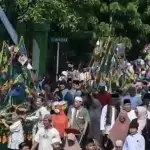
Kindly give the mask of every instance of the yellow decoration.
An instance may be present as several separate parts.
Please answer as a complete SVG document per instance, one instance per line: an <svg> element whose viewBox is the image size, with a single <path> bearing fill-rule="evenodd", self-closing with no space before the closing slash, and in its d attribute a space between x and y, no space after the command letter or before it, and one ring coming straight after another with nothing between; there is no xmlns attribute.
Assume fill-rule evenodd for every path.
<svg viewBox="0 0 150 150"><path fill-rule="evenodd" d="M14 52L18 53L17 52L19 51L19 47L17 46L14 47Z"/></svg>
<svg viewBox="0 0 150 150"><path fill-rule="evenodd" d="M22 79L22 74L18 75L14 81L14 84L18 83L18 81Z"/></svg>
<svg viewBox="0 0 150 150"><path fill-rule="evenodd" d="M3 63L4 65L8 64L8 57L6 53L4 53L3 58Z"/></svg>
<svg viewBox="0 0 150 150"><path fill-rule="evenodd" d="M5 40L3 43L2 50L0 53L0 65L1 67L2 63L4 53L4 49L6 45L6 44Z"/></svg>
<svg viewBox="0 0 150 150"><path fill-rule="evenodd" d="M62 110L66 110L67 109L67 105L66 104L62 106Z"/></svg>
<svg viewBox="0 0 150 150"><path fill-rule="evenodd" d="M25 92L28 94L30 94L30 91L28 90L30 90L28 86L26 86Z"/></svg>
<svg viewBox="0 0 150 150"><path fill-rule="evenodd" d="M2 73L7 73L8 71L8 66L6 66L2 71Z"/></svg>

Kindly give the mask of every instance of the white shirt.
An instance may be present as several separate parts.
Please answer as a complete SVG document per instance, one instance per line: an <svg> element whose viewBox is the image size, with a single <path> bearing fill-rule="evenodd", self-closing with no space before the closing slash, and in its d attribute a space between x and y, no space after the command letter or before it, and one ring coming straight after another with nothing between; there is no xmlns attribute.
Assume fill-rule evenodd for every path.
<svg viewBox="0 0 150 150"><path fill-rule="evenodd" d="M71 127L73 125L74 122L74 119L76 119L78 117L79 113L81 111L82 108L81 109L77 109L73 107L71 108L71 119L70 119L70 122L71 122ZM75 114L76 113L76 114ZM76 115L76 116L75 116Z"/></svg>
<svg viewBox="0 0 150 150"><path fill-rule="evenodd" d="M107 105L105 105L102 110L102 112L100 120L100 130L104 131L106 135L107 134L108 134L111 129L113 126L115 122L115 109L116 108L112 107L112 114L111 121L111 125L106 125L106 121L107 109Z"/></svg>
<svg viewBox="0 0 150 150"><path fill-rule="evenodd" d="M128 135L125 141L123 148L123 150L145 150L145 140L143 136L140 134L138 133L134 135Z"/></svg>
<svg viewBox="0 0 150 150"><path fill-rule="evenodd" d="M9 137L8 148L13 149L19 149L19 147L18 147L20 143L22 143L24 140L24 136L22 124L20 120L19 120L15 122L10 126L10 133Z"/></svg>
<svg viewBox="0 0 150 150"><path fill-rule="evenodd" d="M147 111L147 118L150 119L150 111Z"/></svg>
<svg viewBox="0 0 150 150"><path fill-rule="evenodd" d="M53 150L52 145L51 147L52 141L52 139L56 138L60 140L61 143L60 135L59 137L59 132L54 128L49 129L47 130L43 128L40 128L35 136L35 139L34 139L38 144L39 142L39 145L38 150Z"/></svg>
<svg viewBox="0 0 150 150"><path fill-rule="evenodd" d="M131 112L127 112L127 114L130 120L131 121L136 118L137 118L134 110L129 111Z"/></svg>
<svg viewBox="0 0 150 150"><path fill-rule="evenodd" d="M43 121L44 116L48 114L50 114L50 113L43 105L42 107L38 109L35 113L35 116L28 117L25 119L32 121L40 119L40 116ZM38 123L38 129L42 127L44 127L43 123L44 122L40 121Z"/></svg>
<svg viewBox="0 0 150 150"><path fill-rule="evenodd" d="M82 73L80 73L80 81L84 81L85 79L85 75L82 71Z"/></svg>

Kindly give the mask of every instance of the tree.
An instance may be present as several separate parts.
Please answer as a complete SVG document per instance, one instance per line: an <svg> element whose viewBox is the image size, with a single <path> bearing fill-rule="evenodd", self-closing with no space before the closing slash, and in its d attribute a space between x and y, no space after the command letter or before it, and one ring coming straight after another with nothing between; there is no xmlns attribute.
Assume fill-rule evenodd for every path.
<svg viewBox="0 0 150 150"><path fill-rule="evenodd" d="M118 41L124 41L129 49L134 45L136 45L142 42L147 40L150 33L150 24L148 19L150 16L150 7L149 3L141 0L98 0L51 0L15 0L10 4L10 0L0 0L4 9L8 12L12 12L19 22L23 22L30 21L34 23L49 23L53 27L57 27L57 31L75 32L80 31L91 31L93 34L93 38L96 39L103 36L108 36L110 35L118 37Z"/></svg>

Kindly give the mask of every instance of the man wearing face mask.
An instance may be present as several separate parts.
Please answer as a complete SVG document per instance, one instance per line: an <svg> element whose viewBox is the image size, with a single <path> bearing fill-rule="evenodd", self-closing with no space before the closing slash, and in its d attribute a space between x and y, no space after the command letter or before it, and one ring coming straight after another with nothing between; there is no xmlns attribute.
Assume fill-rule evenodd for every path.
<svg viewBox="0 0 150 150"><path fill-rule="evenodd" d="M63 101L59 102L54 102L54 114L52 116L52 121L53 127L57 129L59 132L61 139L65 138L64 137L65 129L68 128L68 119L63 110L62 111L62 106L63 106L65 102Z"/></svg>

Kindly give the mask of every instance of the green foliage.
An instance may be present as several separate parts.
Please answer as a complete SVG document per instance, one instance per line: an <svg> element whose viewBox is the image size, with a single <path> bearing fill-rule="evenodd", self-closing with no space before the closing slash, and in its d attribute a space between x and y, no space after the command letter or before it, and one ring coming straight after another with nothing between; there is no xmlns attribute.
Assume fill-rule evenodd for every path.
<svg viewBox="0 0 150 150"><path fill-rule="evenodd" d="M10 13L15 14L16 18L19 22L24 22L29 21L35 23L48 23L56 27L60 30L64 30L68 32L85 31L93 31L93 37L96 41L99 37L106 36L117 36L115 37L121 36L122 41L125 41L126 45L129 49L132 47L132 43L135 43L136 40L141 41L142 39L147 37L150 33L149 16L150 18L150 5L148 2L140 0L98 0L39 0L13 0L10 4L10 0L0 0L1 5L6 11Z"/></svg>

